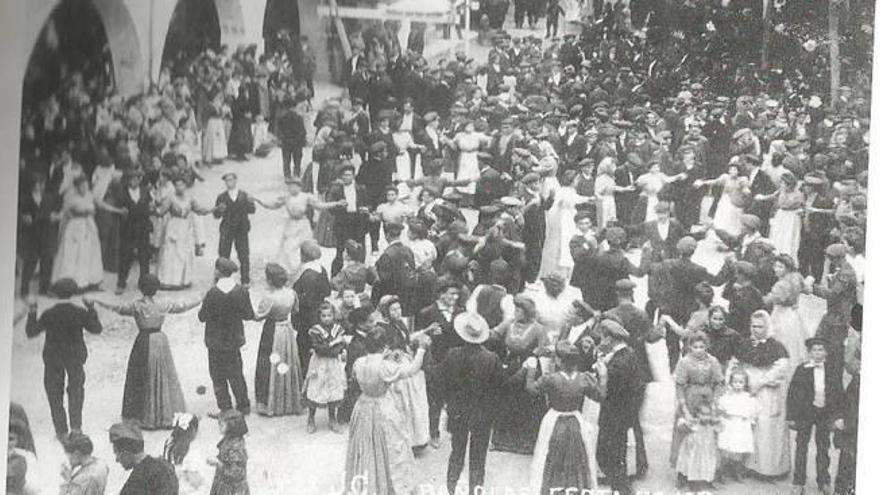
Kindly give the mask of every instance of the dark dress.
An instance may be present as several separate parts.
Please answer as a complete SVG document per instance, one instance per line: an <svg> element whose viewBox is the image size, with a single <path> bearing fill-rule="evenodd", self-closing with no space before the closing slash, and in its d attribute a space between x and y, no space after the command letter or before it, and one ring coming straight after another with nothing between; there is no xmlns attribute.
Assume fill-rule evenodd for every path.
<svg viewBox="0 0 880 495"><path fill-rule="evenodd" d="M164 460L147 456L141 462L134 466L128 479L118 495L177 495L179 491L179 483L173 466Z"/></svg>
<svg viewBox="0 0 880 495"><path fill-rule="evenodd" d="M297 332L296 342L298 347L301 368L303 376L307 373L311 352L311 344L308 333L309 329L319 322L318 309L331 292L330 282L325 268L309 264L304 265L304 269L297 281L293 284L293 288L297 295L300 303L299 312L292 316L293 327ZM315 270L320 267L320 271Z"/></svg>
<svg viewBox="0 0 880 495"><path fill-rule="evenodd" d="M525 323L515 322L508 329L504 338L504 345L506 352L502 359L505 369L506 382L502 387L503 392L499 396L498 413L493 433L492 444L493 450L518 453L528 455L532 454L540 425L540 419L547 410L544 398L530 394L525 390L525 373L521 366L533 353L535 349L546 344L546 333L542 325L535 322Z"/></svg>
<svg viewBox="0 0 880 495"><path fill-rule="evenodd" d="M587 423L580 412L583 408L585 395L599 402L603 393L596 379L590 374L577 372L570 375L560 372L540 377L535 384L534 390L547 398L550 408L542 421L534 456L532 474L532 493L551 494L551 489L562 488L566 491L573 488L576 493L597 487L595 466L592 465L592 456L589 450L589 439L592 426Z"/></svg>
<svg viewBox="0 0 880 495"><path fill-rule="evenodd" d="M257 319L265 318L258 350L255 378L255 396L258 412L263 415L272 416L300 414L303 409L301 390L303 380L296 340L296 334L291 323L291 315L297 311L298 299L294 291L286 287L267 294L259 304L256 313ZM278 362L273 362L273 355L277 356Z"/></svg>
<svg viewBox="0 0 880 495"><path fill-rule="evenodd" d="M240 438L225 438L219 442L218 447L219 452L217 458L220 464L216 469L211 489L210 495L249 495L250 491L247 479L247 463L248 457L244 439Z"/></svg>

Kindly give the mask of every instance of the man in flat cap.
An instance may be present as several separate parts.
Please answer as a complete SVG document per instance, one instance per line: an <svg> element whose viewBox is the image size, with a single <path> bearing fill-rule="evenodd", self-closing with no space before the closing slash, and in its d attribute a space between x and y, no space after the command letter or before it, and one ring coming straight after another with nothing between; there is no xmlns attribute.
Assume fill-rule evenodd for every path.
<svg viewBox="0 0 880 495"><path fill-rule="evenodd" d="M522 276L525 283L534 283L539 273L546 230L546 212L551 207L553 202L552 198L545 198L541 193L541 178L535 173L529 173L522 177L521 182L525 189L523 197L523 221L522 240L524 244L525 263L523 267Z"/></svg>
<svg viewBox="0 0 880 495"><path fill-rule="evenodd" d="M205 344L208 349L209 371L219 412L232 409L232 402L229 392L230 388L236 399L236 409L245 414L250 414L250 404L246 383L243 375L240 349L245 343L243 320L253 320L255 317L248 290L236 282L233 277L238 268L234 262L226 258L218 258L215 263L215 284L206 294L198 315L199 321L205 323Z"/></svg>
<svg viewBox="0 0 880 495"><path fill-rule="evenodd" d="M826 312L820 322L815 335L825 339L827 343L828 359L829 365L840 379L843 369L844 343L847 336L853 307L857 302L858 281L854 268L846 261L847 247L841 243L836 243L827 247L825 251L827 268L821 280L813 286L813 294L826 300L827 306Z"/></svg>
<svg viewBox="0 0 880 495"><path fill-rule="evenodd" d="M639 360L634 351L628 344L630 337L628 333L619 322L609 318L601 321L598 328L599 340L599 359L603 360L607 369L607 393L601 404L598 421L599 428L597 441L596 456L600 468L606 476L611 489L622 495L632 495L632 489L627 474L627 431L636 423L641 407L641 401L646 385Z"/></svg>
<svg viewBox="0 0 880 495"><path fill-rule="evenodd" d="M109 429L109 439L112 445L117 462L127 471L131 473L119 493L121 495L177 495L179 491L179 483L173 466L163 459L149 456L144 453L144 442L142 434L138 426L132 423L116 423Z"/></svg>
<svg viewBox="0 0 880 495"><path fill-rule="evenodd" d="M223 258L230 258L232 247L234 246L241 268L241 283L247 286L250 282L250 257L249 236L250 224L249 215L255 213L256 209L254 198L238 188L238 179L236 174L230 172L222 176L227 190L217 196L213 213L215 218L221 219L219 229L220 234L219 238L218 255Z"/></svg>
<svg viewBox="0 0 880 495"><path fill-rule="evenodd" d="M119 267L116 288L116 295L122 294L126 287L130 269L133 262L137 260L141 277L149 273L152 250L150 242L150 235L153 229L151 214L152 197L148 186L143 183L143 173L140 169L130 168L125 171L122 181L114 183L108 192L109 203L120 209L119 235Z"/></svg>
<svg viewBox="0 0 880 495"><path fill-rule="evenodd" d="M281 144L282 158L282 168L285 179L291 178L291 160L293 164L293 174L297 177L301 176L302 149L307 145L307 134L303 116L306 114L306 100L301 100L295 103L287 98L276 120L275 132Z"/></svg>
<svg viewBox="0 0 880 495"><path fill-rule="evenodd" d="M38 317L36 299L30 301L25 333L31 340L45 331L46 335L42 352L44 367L44 383L56 436L60 439L64 438L70 430L81 432L85 377L84 366L88 354L83 335L84 330L94 334L102 333L102 326L92 303L84 300L85 308L71 303L70 299L78 290L76 282L68 277L57 281L50 290L60 300L57 304L47 309ZM68 412L64 407L65 381L68 398Z"/></svg>

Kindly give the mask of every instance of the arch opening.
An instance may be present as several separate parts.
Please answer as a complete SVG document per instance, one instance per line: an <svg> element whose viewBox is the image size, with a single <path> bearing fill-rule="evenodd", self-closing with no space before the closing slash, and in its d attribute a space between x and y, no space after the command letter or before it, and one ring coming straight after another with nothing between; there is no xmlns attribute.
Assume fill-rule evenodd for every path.
<svg viewBox="0 0 880 495"><path fill-rule="evenodd" d="M179 0L176 5L170 21L165 40L162 56L162 67L170 70L172 76L177 77L186 74L188 63L207 49L217 50L221 45L221 25L217 7L214 0Z"/></svg>

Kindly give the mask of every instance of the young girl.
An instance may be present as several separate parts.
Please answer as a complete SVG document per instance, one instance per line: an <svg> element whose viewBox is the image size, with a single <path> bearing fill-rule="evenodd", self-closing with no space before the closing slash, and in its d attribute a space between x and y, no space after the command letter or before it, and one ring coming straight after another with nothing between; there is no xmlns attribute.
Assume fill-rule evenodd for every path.
<svg viewBox="0 0 880 495"><path fill-rule="evenodd" d="M680 480L686 481L690 489L712 488L712 482L715 478L718 462L717 449L717 439L718 421L713 412L712 399L711 395L701 394L693 398L692 409L695 413L691 419L681 418L677 426L685 429L687 433L681 444L676 466Z"/></svg>
<svg viewBox="0 0 880 495"><path fill-rule="evenodd" d="M223 437L218 444L218 457L209 460L208 464L216 468L215 474L211 488L210 495L250 495L247 479L247 461L248 457L244 437L249 431L243 414L234 408L221 413L219 420L220 429Z"/></svg>
<svg viewBox="0 0 880 495"><path fill-rule="evenodd" d="M204 482L200 469L204 462L202 457L195 452L191 452L190 447L198 434L199 418L187 412L175 415L171 434L164 444L163 458L174 466L179 482L180 495L194 495L202 493Z"/></svg>
<svg viewBox="0 0 880 495"><path fill-rule="evenodd" d="M722 475L728 475L734 480L739 480L740 475L744 472L744 461L746 456L754 451L753 425L756 421L757 404L755 398L749 393L748 374L740 368L732 371L729 380L729 389L719 398L718 407L721 417L721 428L718 438L718 448L722 451L721 467Z"/></svg>
<svg viewBox="0 0 880 495"><path fill-rule="evenodd" d="M336 420L336 408L343 399L346 387L345 365L342 357L345 345L343 327L336 322L335 310L331 304L325 302L319 309L319 322L308 331L312 349L312 355L304 385L306 400L309 410L307 431L311 434L316 432L315 415L317 407L328 407L329 429L335 433L342 433Z"/></svg>

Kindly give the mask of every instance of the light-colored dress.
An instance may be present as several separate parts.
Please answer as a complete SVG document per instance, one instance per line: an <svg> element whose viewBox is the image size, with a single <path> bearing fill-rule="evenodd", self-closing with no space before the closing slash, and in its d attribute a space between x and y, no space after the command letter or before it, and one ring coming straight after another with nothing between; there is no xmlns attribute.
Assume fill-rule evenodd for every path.
<svg viewBox="0 0 880 495"><path fill-rule="evenodd" d="M556 191L553 205L546 215L546 226L545 241L543 245L541 265L539 272L539 278L552 274L561 274L567 282L573 270L574 264L569 245L570 240L576 234L576 225L574 219L576 212L576 205L588 202L593 198L578 195L573 187L559 187Z"/></svg>
<svg viewBox="0 0 880 495"><path fill-rule="evenodd" d="M706 482L712 482L715 478L718 465L717 444L717 425L713 418L701 418L696 420L691 430L683 439L677 460L676 471L687 478L689 482L701 481Z"/></svg>
<svg viewBox="0 0 880 495"><path fill-rule="evenodd" d="M101 255L101 246L97 228L94 218L96 209L94 198L90 192L83 195L73 192L65 196L59 233L59 242L53 265L52 283L64 278L72 278L80 289L100 284L103 279L103 265Z"/></svg>
<svg viewBox="0 0 880 495"><path fill-rule="evenodd" d="M457 180L474 179L479 179L480 175L478 156L478 152L481 141L481 135L477 133L460 133L455 138L455 142L459 150L459 158ZM476 188L476 183L472 182L465 186L458 186L458 190L464 194L474 195Z"/></svg>
<svg viewBox="0 0 880 495"><path fill-rule="evenodd" d="M305 193L300 193L295 196L287 196L284 205L287 217L276 259L288 272L293 280L297 280L301 267L301 256L300 249L303 243L314 238L313 232L307 214L309 204L312 200L312 195Z"/></svg>
<svg viewBox="0 0 880 495"><path fill-rule="evenodd" d="M659 201L659 193L667 182L665 175L661 173L647 173L640 176L636 179L636 184L641 190L641 196L646 198L647 205L645 221L649 221L656 220L656 216L655 207Z"/></svg>
<svg viewBox="0 0 880 495"><path fill-rule="evenodd" d="M728 176L722 177L723 185L723 191L718 203L713 220L713 225L717 230L726 232L737 237L741 231L741 218L743 214L743 209L742 205L744 190L748 185L747 179L743 177L732 178Z"/></svg>
<svg viewBox="0 0 880 495"><path fill-rule="evenodd" d="M165 230L158 258L157 275L162 285L169 287L186 287L192 284L195 267L195 236L193 218L193 200L188 193L183 196L173 195L166 200L168 207L168 216L165 226Z"/></svg>
<svg viewBox="0 0 880 495"><path fill-rule="evenodd" d="M791 255L797 261L802 225L802 218L799 212L806 202L803 193L797 190L790 192L781 190L777 202L777 211L770 221L769 240L776 248L778 253Z"/></svg>
<svg viewBox="0 0 880 495"><path fill-rule="evenodd" d="M362 492L372 494L405 494L414 488L413 481L414 459L405 418L397 407L389 389L393 383L405 377L404 373L408 366L386 358L383 354L372 354L359 358L353 365L353 373L362 391L354 407L350 423L345 472L345 486L353 486L352 482L364 484Z"/></svg>
<svg viewBox="0 0 880 495"><path fill-rule="evenodd" d="M340 355L344 347L341 339L344 333L342 325L334 324L330 329L320 325L315 325L309 331L309 336L312 347L312 352L303 388L305 397L311 407L320 407L330 405L335 405L342 401L345 393L347 382L345 371L345 364Z"/></svg>
<svg viewBox="0 0 880 495"><path fill-rule="evenodd" d="M270 416L299 414L304 410L301 392L303 380L296 338L297 333L292 326L290 314L298 310L298 302L296 292L287 286L273 291L265 295L258 305L255 312L257 319L265 319L258 350L255 379L255 395L258 413Z"/></svg>
<svg viewBox="0 0 880 495"><path fill-rule="evenodd" d="M787 389L785 385L789 371L789 361L783 349L765 351L771 356L776 358L771 364L764 366L757 366L747 363L742 363L733 357L728 369L740 366L748 374L750 387L758 406L757 419L754 429L755 447L754 452L747 457L744 467L765 476L780 476L786 474L791 469L791 454L790 433L786 421L786 405ZM767 347L771 345L782 346L771 338L761 346Z"/></svg>
<svg viewBox="0 0 880 495"><path fill-rule="evenodd" d="M691 352L683 356L677 364L673 373L673 379L676 385L676 396L682 396L693 417L697 416L694 405L698 404L700 400L708 400L711 404L724 382L724 376L721 365L717 359L709 353L700 358L695 357ZM675 412L670 453L671 466L680 469L679 458L686 449L684 443L689 434L684 433L678 425L679 419L684 417L684 411L678 406ZM697 444L686 448L694 448L701 444L697 441Z"/></svg>
<svg viewBox="0 0 880 495"><path fill-rule="evenodd" d="M226 125L221 113L215 105L213 114L209 117L204 131L202 143L202 158L205 163L210 163L224 160L228 155Z"/></svg>
<svg viewBox="0 0 880 495"><path fill-rule="evenodd" d="M771 314L771 324L774 331L774 338L784 345L789 355L790 372L789 379L799 364L806 360L807 356L805 341L812 336L812 332L808 329L798 309L799 297L803 290L804 284L802 276L796 272L789 272L774 284L765 300L774 305Z"/></svg>
<svg viewBox="0 0 880 495"><path fill-rule="evenodd" d="M718 436L718 448L730 453L743 454L751 454L754 450L753 426L757 416L757 404L755 399L746 391L738 393L731 391L720 397L717 405L723 414L721 422L721 430Z"/></svg>
<svg viewBox="0 0 880 495"><path fill-rule="evenodd" d="M615 187L616 185L613 177L606 174L602 174L597 177L595 181L595 186L596 208L597 212L596 216L598 225L600 229L606 228L610 222L616 221L616 214Z"/></svg>

